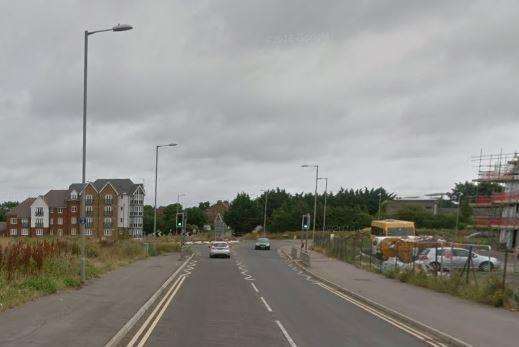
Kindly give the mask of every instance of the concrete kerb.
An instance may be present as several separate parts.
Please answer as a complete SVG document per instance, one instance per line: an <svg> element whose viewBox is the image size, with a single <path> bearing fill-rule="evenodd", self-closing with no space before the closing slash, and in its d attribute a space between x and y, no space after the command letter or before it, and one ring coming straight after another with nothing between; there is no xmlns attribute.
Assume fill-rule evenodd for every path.
<svg viewBox="0 0 519 347"><path fill-rule="evenodd" d="M322 282L338 291L350 296L357 300L378 310L394 318L426 333L433 336L442 342L449 344L450 346L465 347L471 347L473 346L454 337L413 319L392 309L385 306L359 294L349 290L316 274L307 268L300 262L297 260L292 258L285 250L281 249L282 254L292 261L304 272L318 281Z"/></svg>
<svg viewBox="0 0 519 347"><path fill-rule="evenodd" d="M117 346L134 326L142 317L145 313L158 299L162 293L179 273L194 256L196 254L191 254L177 269L162 285L130 319L106 344L105 347Z"/></svg>

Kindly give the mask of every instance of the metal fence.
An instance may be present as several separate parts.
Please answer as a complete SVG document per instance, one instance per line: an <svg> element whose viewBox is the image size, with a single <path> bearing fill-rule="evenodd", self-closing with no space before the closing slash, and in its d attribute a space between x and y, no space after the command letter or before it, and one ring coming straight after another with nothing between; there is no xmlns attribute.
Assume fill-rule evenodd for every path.
<svg viewBox="0 0 519 347"><path fill-rule="evenodd" d="M347 236L334 234L333 232L320 232L315 235L313 245L314 249L325 253L330 256L349 263L366 270L383 273L391 277L397 277L396 273L415 274L420 274L421 280L427 282L425 286L437 286L444 285L454 294L461 294L461 291L491 287L495 290L501 288L511 300L519 305L519 259L517 255L506 251L496 250L487 245L450 243L451 242L436 242L433 247L431 242L407 244L401 247L397 245L384 254L374 247L370 238L364 233L354 232ZM435 279L430 277L438 277L444 283L434 284Z"/></svg>

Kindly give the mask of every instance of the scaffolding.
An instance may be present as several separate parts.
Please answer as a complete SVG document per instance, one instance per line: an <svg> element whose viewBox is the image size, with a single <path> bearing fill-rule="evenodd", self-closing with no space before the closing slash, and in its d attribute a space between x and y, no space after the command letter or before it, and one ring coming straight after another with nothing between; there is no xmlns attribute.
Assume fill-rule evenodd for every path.
<svg viewBox="0 0 519 347"><path fill-rule="evenodd" d="M475 216L474 221L475 227L484 228L496 229L500 230L500 242L507 245L509 249L519 252L519 237L518 233L519 227L519 152L505 153L501 150L499 154L485 154L481 151L479 156L472 156L472 162L477 168L477 178L473 181L478 183L478 189L481 183L493 183L498 184L503 187L503 191L490 194L484 194L478 190L475 197L474 196L470 204L475 208L474 213Z"/></svg>

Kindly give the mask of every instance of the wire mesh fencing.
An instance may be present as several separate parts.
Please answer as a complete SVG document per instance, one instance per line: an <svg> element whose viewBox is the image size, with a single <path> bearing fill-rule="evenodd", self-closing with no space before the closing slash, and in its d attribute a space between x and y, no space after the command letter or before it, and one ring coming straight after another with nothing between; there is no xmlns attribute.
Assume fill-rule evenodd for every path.
<svg viewBox="0 0 519 347"><path fill-rule="evenodd" d="M409 242L396 239L389 240L382 252L368 234L357 232L345 234L329 232L320 232L315 235L313 246L315 250L325 253L329 256L348 263L365 270L382 273L388 277L397 278L403 281L481 302L499 306L519 307L519 259L516 254L494 249L487 245L471 244L464 244L441 241Z"/></svg>

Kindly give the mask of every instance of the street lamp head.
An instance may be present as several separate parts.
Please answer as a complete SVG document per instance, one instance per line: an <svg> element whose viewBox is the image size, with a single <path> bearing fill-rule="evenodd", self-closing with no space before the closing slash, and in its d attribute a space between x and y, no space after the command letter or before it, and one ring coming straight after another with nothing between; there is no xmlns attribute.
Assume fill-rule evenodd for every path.
<svg viewBox="0 0 519 347"><path fill-rule="evenodd" d="M306 167L304 168L311 166L307 164L303 164L303 165L300 166L302 167Z"/></svg>
<svg viewBox="0 0 519 347"><path fill-rule="evenodd" d="M133 29L134 28L130 25L126 24L118 24L112 28L112 31L116 32L121 31L125 31Z"/></svg>
<svg viewBox="0 0 519 347"><path fill-rule="evenodd" d="M178 146L178 144L176 143L171 143L166 146L168 146L175 147L173 146Z"/></svg>

